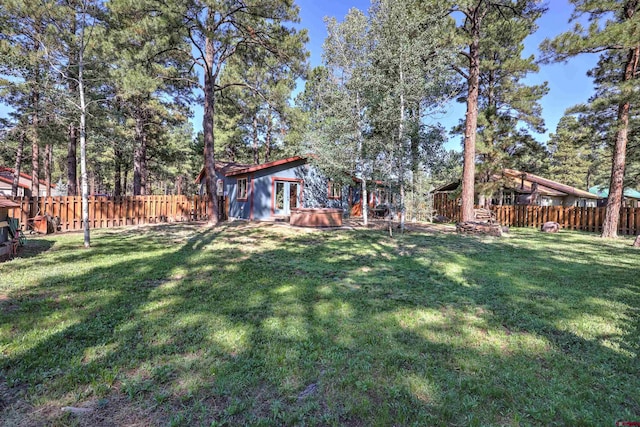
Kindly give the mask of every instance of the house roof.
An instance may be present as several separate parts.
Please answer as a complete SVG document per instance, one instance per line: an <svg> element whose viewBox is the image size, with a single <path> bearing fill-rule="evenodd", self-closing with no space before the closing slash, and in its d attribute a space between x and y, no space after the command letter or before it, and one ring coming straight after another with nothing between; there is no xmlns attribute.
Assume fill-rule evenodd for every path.
<svg viewBox="0 0 640 427"><path fill-rule="evenodd" d="M235 172L233 171L243 170L251 166L246 164L241 164L233 162L219 161L215 161L215 169L219 172L226 176L230 173ZM205 168L203 167L196 178L195 182L198 183L203 179L206 174Z"/></svg>
<svg viewBox="0 0 640 427"><path fill-rule="evenodd" d="M537 185L536 191L541 195L563 197L569 195L582 198L597 199L602 197L597 194L586 191L529 173L511 169L504 169L501 175L494 175L493 180L505 179L505 187L515 190L520 193L524 193L531 194L534 190L534 186ZM435 188L434 192L450 192L456 190L460 184L460 180Z"/></svg>
<svg viewBox="0 0 640 427"><path fill-rule="evenodd" d="M298 156L291 157L274 161L257 165L250 166L244 169L236 170L230 172L225 174L225 176L230 176L244 174L270 168L295 162L306 159Z"/></svg>
<svg viewBox="0 0 640 427"><path fill-rule="evenodd" d="M2 196L0 196L0 208L10 208L19 207L20 205Z"/></svg>
<svg viewBox="0 0 640 427"><path fill-rule="evenodd" d="M590 192L594 193L603 198L608 198L609 188L597 186L589 187ZM640 199L640 192L634 189L629 188L625 188L623 193L625 197L635 199Z"/></svg>
<svg viewBox="0 0 640 427"><path fill-rule="evenodd" d="M524 192L532 192L533 183L538 184L538 190L541 194L554 195L560 196L569 195L582 198L597 199L601 197L596 194L548 179L533 174L510 169L504 169L503 174L506 178L517 179L517 183L521 188L523 180L525 184L523 190L527 189L527 181L529 182L528 191L521 191Z"/></svg>
<svg viewBox="0 0 640 427"><path fill-rule="evenodd" d="M0 165L0 181L12 183L15 171L13 168L5 167ZM20 171L20 178L27 180L31 182L32 176ZM26 188L30 188L30 185L22 183L18 183L19 187ZM40 178L39 183L46 186L46 181L41 179ZM51 186L52 188L56 188L56 185L52 183Z"/></svg>
<svg viewBox="0 0 640 427"><path fill-rule="evenodd" d="M225 177L232 176L241 175L290 163L306 159L299 156L295 156L257 165L250 165L219 161L215 162L216 171L222 173ZM194 182L199 183L204 177L206 172L204 167L203 167Z"/></svg>
<svg viewBox="0 0 640 427"><path fill-rule="evenodd" d="M4 182L9 184L13 184L13 178L8 178L0 173L0 182ZM18 185L18 187L29 189L30 187L30 185L28 185L22 181L19 180Z"/></svg>

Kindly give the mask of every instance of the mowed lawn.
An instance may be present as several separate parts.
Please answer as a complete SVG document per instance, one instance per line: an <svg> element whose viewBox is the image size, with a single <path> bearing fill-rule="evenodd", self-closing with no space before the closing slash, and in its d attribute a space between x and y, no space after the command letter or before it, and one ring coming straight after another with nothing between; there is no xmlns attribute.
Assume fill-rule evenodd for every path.
<svg viewBox="0 0 640 427"><path fill-rule="evenodd" d="M508 238L481 238L415 231L392 239L381 231L310 231L277 226L239 223L213 228L182 224L93 232L92 250L84 250L80 233L32 239L21 258L0 264L0 415L1 425L358 425L614 425L616 420L640 421L640 251L631 247L629 238L609 242L594 235L564 231L555 236L528 229L513 229ZM60 410L66 406L88 408L91 412L74 414Z"/></svg>

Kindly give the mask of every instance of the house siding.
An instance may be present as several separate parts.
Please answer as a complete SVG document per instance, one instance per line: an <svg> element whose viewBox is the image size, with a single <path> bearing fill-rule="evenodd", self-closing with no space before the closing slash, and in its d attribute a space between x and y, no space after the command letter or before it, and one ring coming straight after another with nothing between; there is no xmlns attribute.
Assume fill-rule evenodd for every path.
<svg viewBox="0 0 640 427"><path fill-rule="evenodd" d="M274 182L280 180L290 182L299 182L301 186L301 200L300 207L307 208L316 208L323 207L348 209L348 187L343 188L341 199L328 199L328 179L312 165L307 164L304 159L293 162L253 172L247 175L235 175L226 178L227 193L229 198L229 219L260 220L267 220L274 219ZM248 191L247 201L237 199L237 178L247 177Z"/></svg>

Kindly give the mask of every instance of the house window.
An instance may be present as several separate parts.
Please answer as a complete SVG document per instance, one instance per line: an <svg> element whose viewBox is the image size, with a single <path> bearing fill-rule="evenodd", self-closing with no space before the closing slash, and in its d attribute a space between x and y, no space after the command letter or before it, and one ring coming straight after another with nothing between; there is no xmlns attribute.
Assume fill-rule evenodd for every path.
<svg viewBox="0 0 640 427"><path fill-rule="evenodd" d="M237 181L237 200L242 201L242 200L246 201L247 200L248 192L247 179L246 177L244 178L239 178Z"/></svg>
<svg viewBox="0 0 640 427"><path fill-rule="evenodd" d="M328 198L331 199L341 199L342 195L342 190L339 184L334 183L333 181L329 181L328 184Z"/></svg>

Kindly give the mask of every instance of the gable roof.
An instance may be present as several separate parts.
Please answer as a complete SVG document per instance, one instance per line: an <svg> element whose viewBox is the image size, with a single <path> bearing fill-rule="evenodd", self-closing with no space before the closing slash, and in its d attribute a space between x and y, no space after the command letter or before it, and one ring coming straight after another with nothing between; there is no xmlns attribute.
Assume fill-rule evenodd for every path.
<svg viewBox="0 0 640 427"><path fill-rule="evenodd" d="M242 170L247 168L251 166L246 164L241 164L233 162L217 161L215 163L215 170L221 173L225 176L234 171ZM206 176L206 172L205 167L203 167L196 178L194 183L200 183L202 179Z"/></svg>
<svg viewBox="0 0 640 427"><path fill-rule="evenodd" d="M13 181L15 170L12 168L0 166L0 181L9 183L13 183ZM24 172L20 172L20 176L21 180L28 180L29 184L19 181L18 186L24 188L30 188L31 180L32 182L32 177ZM39 178L39 183L46 186L46 181ZM56 188L56 185L52 183L50 188Z"/></svg>
<svg viewBox="0 0 640 427"><path fill-rule="evenodd" d="M216 161L215 166L216 171L223 174L226 177L246 174L257 171L296 162L302 160L306 160L304 157L297 156L287 158L257 165L240 164L232 162ZM200 183L202 179L206 176L206 171L203 166L195 181L196 183Z"/></svg>
<svg viewBox="0 0 640 427"><path fill-rule="evenodd" d="M521 192L531 192L533 189L533 183L538 184L538 191L542 194L560 196L572 195L573 196L583 198L596 199L601 198L596 194L548 179L530 173L509 169L503 169L503 175L507 178L516 179L519 187L523 187ZM524 181L524 186L522 184Z"/></svg>
<svg viewBox="0 0 640 427"><path fill-rule="evenodd" d="M5 197L1 196L0 197L0 208L10 208L19 207L20 205L12 201Z"/></svg>
<svg viewBox="0 0 640 427"><path fill-rule="evenodd" d="M232 171L224 176L230 176L244 174L253 172L274 167L287 164L296 162L302 160L306 160L305 158L298 156L291 157L274 161L257 165L253 165L241 170Z"/></svg>
<svg viewBox="0 0 640 427"><path fill-rule="evenodd" d="M496 181L500 179L505 179L506 183L505 187L515 190L520 193L531 194L534 190L534 186L537 192L542 195L549 196L564 197L569 195L581 198L596 199L602 198L599 195L548 179L533 174L512 169L504 169L501 175L495 175L491 178ZM456 190L460 184L460 180L446 184L435 189L434 192L450 192Z"/></svg>

